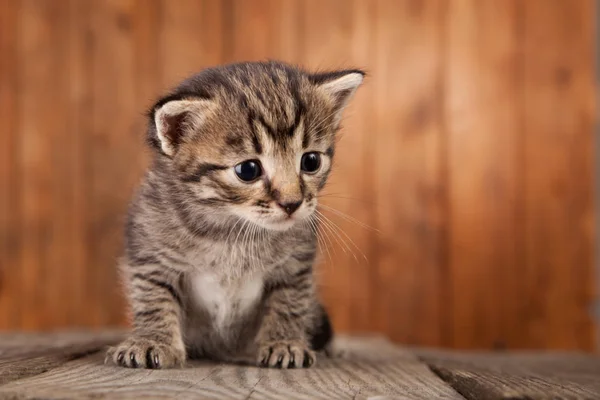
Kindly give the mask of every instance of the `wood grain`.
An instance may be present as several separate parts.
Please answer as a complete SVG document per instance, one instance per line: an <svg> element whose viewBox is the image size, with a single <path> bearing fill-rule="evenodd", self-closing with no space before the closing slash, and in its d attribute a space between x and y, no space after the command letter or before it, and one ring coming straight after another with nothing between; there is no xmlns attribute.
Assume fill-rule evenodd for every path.
<svg viewBox="0 0 600 400"><path fill-rule="evenodd" d="M271 370L249 367L193 362L183 369L161 370L135 370L103 365L103 353L69 362L46 373L27 379L22 379L0 387L0 398L83 398L105 396L124 398L172 398L175 392L178 398L237 398L274 399L278 398L301 399L366 399L376 395L385 398L420 399L462 399L460 395L433 374L426 365L416 360L412 354L381 339L367 338L345 338L339 344L347 353L346 358L330 360L321 358L315 368L302 370Z"/></svg>
<svg viewBox="0 0 600 400"><path fill-rule="evenodd" d="M19 4L9 0L1 0L0 5L0 61L0 118L3 122L0 126L0 193L0 258L0 326L15 326L17 322L19 309L14 305L16 294L13 289L18 286L18 277L15 271L18 261L20 245L19 240L19 181L18 177L19 169L16 151L17 147L17 136L13 133L17 130L18 118L17 75L18 71L17 54L17 28L16 19Z"/></svg>
<svg viewBox="0 0 600 400"><path fill-rule="evenodd" d="M90 25L90 7L76 0L70 0L69 5L68 40L69 52L68 56L69 92L69 119L68 123L69 143L68 150L71 155L71 161L68 178L71 183L70 189L73 201L69 210L70 215L68 219L72 235L70 245L70 258L64 262L68 267L68 275L65 279L69 288L68 296L55 296L62 300L61 308L65 311L67 319L65 326L75 326L89 323L91 314L95 313L95 307L88 297L89 291L88 286L90 282L87 278L89 274L87 260L87 219L88 213L87 194L89 190L87 148L87 139L92 126L92 116L91 112L92 94L90 85L92 65L92 37Z"/></svg>
<svg viewBox="0 0 600 400"><path fill-rule="evenodd" d="M444 196L443 167L444 153L443 122L441 118L442 72L442 34L444 9L441 2L423 2L416 6L411 2L378 1L378 10L375 41L377 45L374 76L375 103L372 139L375 143L372 155L376 226L382 233L376 237L376 246L373 252L377 266L373 271L373 325L390 335L392 339L410 343L439 344L443 339L442 308L447 306L444 295Z"/></svg>
<svg viewBox="0 0 600 400"><path fill-rule="evenodd" d="M52 1L22 1L18 23L20 40L19 51L20 67L18 81L21 98L19 110L18 150L21 172L21 240L22 246L21 268L21 290L29 295L19 297L21 324L27 329L43 328L53 322L59 325L65 324L65 303L60 302L72 287L66 278L69 272L69 252L72 236L69 221L73 200L70 188L69 172L71 168L70 137L68 127L68 96L64 89L68 84L68 76L62 64L67 55L68 47L68 7L55 8ZM45 282L45 290L39 290L36 282ZM36 62L28 62L35 54Z"/></svg>
<svg viewBox="0 0 600 400"><path fill-rule="evenodd" d="M594 212L592 185L594 129L595 122L593 52L594 24L592 18L595 2L587 0L573 2L566 0L549 3L542 0L524 2L524 66L525 84L523 96L524 117L523 121L524 171L523 177L525 220L524 225L525 243L523 268L520 272L525 283L523 290L525 313L521 318L527 329L527 340L520 342L530 347L565 348L593 348L594 328L590 311L596 290L593 276Z"/></svg>
<svg viewBox="0 0 600 400"><path fill-rule="evenodd" d="M88 191L87 259L89 272L87 286L90 296L89 301L96 305L90 324L94 326L114 325L122 321L125 311L115 267L122 247L122 236L126 206L141 175L140 157L144 135L133 130L135 118L139 117L140 110L135 103L136 97L133 25L131 19L136 5L133 0L122 1L118 0L103 1L97 0L90 2L90 17L92 48L92 61L90 81L90 89L94 95L91 110L91 129L86 144Z"/></svg>
<svg viewBox="0 0 600 400"><path fill-rule="evenodd" d="M168 0L162 0L160 7L161 13L161 34L158 41L163 88L168 88L179 83L184 78L205 68L219 64L223 62L224 43L224 20L223 9L224 1L201 0L182 0L175 2Z"/></svg>
<svg viewBox="0 0 600 400"><path fill-rule="evenodd" d="M456 347L491 348L495 346L504 347L508 341L521 336L517 304L520 291L517 247L523 242L516 227L520 150L521 126L518 97L520 84L519 67L518 6L523 3L516 1L504 1L500 7L498 1L472 1L450 2L448 9L447 36L447 55L444 73L446 82L444 116L447 131L449 243L448 282L452 304L451 320L451 344Z"/></svg>
<svg viewBox="0 0 600 400"><path fill-rule="evenodd" d="M232 1L230 8L225 9L227 23L223 25L225 30L224 45L225 49L224 60L226 62L267 60L272 59L280 60L292 63L302 63L301 32L302 27L301 2L297 0L257 0L249 2Z"/></svg>
<svg viewBox="0 0 600 400"><path fill-rule="evenodd" d="M117 342L122 338L122 334L117 332L89 333L74 333L73 332L49 335L0 335L1 344L0 349L0 385L13 381L44 373L69 361L98 351Z"/></svg>
<svg viewBox="0 0 600 400"><path fill-rule="evenodd" d="M594 399L600 397L600 358L583 354L547 353L541 354L533 353L487 354L447 352L422 352L420 358L428 364L434 371L467 399L487 400L492 399L529 399L533 400L558 399Z"/></svg>

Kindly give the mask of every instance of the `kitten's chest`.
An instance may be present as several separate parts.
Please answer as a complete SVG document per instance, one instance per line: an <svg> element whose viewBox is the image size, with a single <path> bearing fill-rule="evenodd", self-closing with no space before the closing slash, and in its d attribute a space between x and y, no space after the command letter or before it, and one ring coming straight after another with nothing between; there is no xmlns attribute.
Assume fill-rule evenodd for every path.
<svg viewBox="0 0 600 400"><path fill-rule="evenodd" d="M214 326L218 329L226 328L230 323L235 321L249 312L259 301L263 292L264 282L263 273L255 273L242 279L230 280L225 278L221 275L210 272L203 272L192 275L190 281L191 296L194 307L203 310L210 318Z"/></svg>

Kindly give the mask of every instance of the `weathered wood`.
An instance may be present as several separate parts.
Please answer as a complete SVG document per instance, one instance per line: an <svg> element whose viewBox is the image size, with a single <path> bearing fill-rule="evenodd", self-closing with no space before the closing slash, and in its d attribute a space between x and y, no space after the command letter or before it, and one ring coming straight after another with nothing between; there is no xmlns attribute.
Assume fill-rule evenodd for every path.
<svg viewBox="0 0 600 400"><path fill-rule="evenodd" d="M118 332L104 332L102 333L62 333L41 335L37 334L6 334L0 335L0 385L12 381L40 374L74 359L97 351L108 345L118 342L123 335Z"/></svg>
<svg viewBox="0 0 600 400"><path fill-rule="evenodd" d="M316 368L301 370L269 370L260 368L198 362L192 362L184 369L158 370L125 369L110 365L103 365L103 352L70 362L47 373L13 382L0 388L0 398L81 398L98 397L139 398L215 398L292 399L357 399L378 396L385 398L420 399L461 399L462 397L435 375L410 352L397 347L382 339L370 338L340 340L340 346L347 352L344 358L328 359L321 357Z"/></svg>
<svg viewBox="0 0 600 400"><path fill-rule="evenodd" d="M421 359L429 365L431 369L467 399L525 399L529 400L546 399L600 399L600 357L577 353L490 353L484 354L445 352L418 352Z"/></svg>

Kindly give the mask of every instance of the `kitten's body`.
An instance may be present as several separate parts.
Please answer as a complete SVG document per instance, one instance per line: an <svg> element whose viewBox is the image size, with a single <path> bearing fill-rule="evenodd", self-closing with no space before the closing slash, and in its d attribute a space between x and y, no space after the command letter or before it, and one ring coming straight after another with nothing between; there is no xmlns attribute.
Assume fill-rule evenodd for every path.
<svg viewBox="0 0 600 400"><path fill-rule="evenodd" d="M317 193L323 186L329 172L340 111L357 83L343 81L351 73L355 79L363 73L352 71L313 76L279 63L251 63L230 66L204 72L183 83L172 95L158 102L152 112L148 138L156 151L154 161L130 207L127 228L126 253L121 267L133 316L134 332L131 338L109 351L109 358L123 366L155 368L181 364L188 355L224 360L257 362L265 366L310 366L314 361L314 351L322 349L331 339L329 321L317 297L312 266L316 255L316 222L309 219L316 206ZM232 167L246 159L255 159L262 164L262 175L247 183L237 179ZM294 164L309 150L323 154L318 169L309 173ZM327 85L341 79L342 84L331 88Z"/></svg>

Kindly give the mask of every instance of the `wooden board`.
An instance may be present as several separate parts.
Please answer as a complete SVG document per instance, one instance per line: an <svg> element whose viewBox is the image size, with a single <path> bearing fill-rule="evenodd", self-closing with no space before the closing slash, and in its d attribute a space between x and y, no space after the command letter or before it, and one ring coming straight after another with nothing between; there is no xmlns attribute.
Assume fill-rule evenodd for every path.
<svg viewBox="0 0 600 400"><path fill-rule="evenodd" d="M226 62L250 61L274 59L293 63L302 62L300 55L302 50L300 39L300 31L302 19L299 15L301 3L297 0L254 0L250 2L232 2L231 7L226 10L225 36L224 41Z"/></svg>
<svg viewBox="0 0 600 400"><path fill-rule="evenodd" d="M315 368L306 370L270 370L253 367L190 361L184 368L167 370L126 369L104 364L104 347L121 339L124 333L117 331L99 332L59 332L52 334L0 334L0 399L63 399L108 397L129 398L186 398L325 399L465 399L479 400L512 399L542 400L547 399L600 399L600 357L582 353L552 352L462 352L415 348L401 348L380 337L338 337L336 349L344 351L344 356L331 359L321 356Z"/></svg>
<svg viewBox="0 0 600 400"><path fill-rule="evenodd" d="M600 358L584 354L546 353L523 353L475 354L477 353L437 352L420 352L420 358L428 364L432 370L468 399L488 400L495 399L525 399L529 400L562 399L600 399Z"/></svg>
<svg viewBox="0 0 600 400"><path fill-rule="evenodd" d="M223 1L201 0L183 0L174 2L170 0L160 0L160 33L157 44L159 53L159 67L162 75L161 79L163 91L169 89L188 76L205 68L217 65L223 62L224 42L223 34L224 28ZM157 96L164 93L156 93Z"/></svg>
<svg viewBox="0 0 600 400"><path fill-rule="evenodd" d="M87 180L87 213L86 248L88 269L87 274L88 302L97 305L88 323L94 326L108 326L120 323L124 318L125 310L118 281L116 265L122 246L123 229L127 204L141 175L141 167L139 159L143 153L143 133L133 131L135 118L140 116L140 110L135 104L135 79L134 40L132 20L135 4L133 0L95 0L90 2L89 22L92 47L89 89L94 95L90 113L91 124L85 147Z"/></svg>
<svg viewBox="0 0 600 400"><path fill-rule="evenodd" d="M14 39L17 31L17 4L11 0L1 0L0 5L0 64L0 118L3 122L0 126L0 193L0 258L0 311L0 326L16 326L18 322L18 310L13 303L16 296L15 290L19 282L18 275L15 271L19 262L19 208L20 203L19 174L16 151L17 147L17 137L14 133L17 129L18 115L17 108L18 104L17 73L17 51L18 45Z"/></svg>
<svg viewBox="0 0 600 400"><path fill-rule="evenodd" d="M442 116L443 86L443 34L445 10L442 2L431 1L418 3L386 0L378 2L375 30L376 56L372 82L366 82L375 86L373 128L365 127L373 144L369 162L373 164L372 176L374 202L372 206L376 227L382 232L373 237L375 246L371 253L377 267L372 270L372 324L395 340L413 344L440 345L447 332L442 316L449 305L445 292L445 283L448 279L445 269L445 229L444 155L445 147Z"/></svg>
<svg viewBox="0 0 600 400"><path fill-rule="evenodd" d="M16 335L0 334L0 385L12 381L40 374L63 364L69 361L98 351L107 346L118 342L123 336L121 332L83 333L72 333L42 334L20 334Z"/></svg>
<svg viewBox="0 0 600 400"><path fill-rule="evenodd" d="M516 220L519 167L521 124L517 97L519 93L519 58L518 15L520 2L511 0L503 1L501 6L494 0L450 1L447 10L447 55L444 76L446 82L444 116L447 131L448 237L448 264L447 281L451 311L445 315L450 318L448 344L455 347L488 348L519 344L513 338L520 335L518 309L520 288L518 276L520 267L517 258L517 246L521 243Z"/></svg>
<svg viewBox="0 0 600 400"><path fill-rule="evenodd" d="M522 188L524 195L524 231L523 269L518 271L525 286L516 295L523 296L524 311L521 317L528 335L520 337L520 345L528 347L591 349L595 338L594 327L590 312L597 289L593 271L594 226L593 181L593 160L595 112L594 39L594 8L597 3L591 0L561 0L550 2L543 0L524 1L524 111L524 170Z"/></svg>
<svg viewBox="0 0 600 400"><path fill-rule="evenodd" d="M372 338L341 339L339 344L347 353L344 359L327 360L322 356L314 369L272 370L249 367L193 362L183 369L161 370L143 370L127 369L103 364L104 353L69 362L46 373L0 386L0 398L36 398L59 399L94 397L143 398L171 398L176 394L177 398L279 399L366 399L376 395L385 398L420 399L459 399L463 398L431 372L426 365L420 362L409 352L401 349L382 339Z"/></svg>
<svg viewBox="0 0 600 400"><path fill-rule="evenodd" d="M17 142L16 153L20 170L19 196L20 226L19 232L21 247L19 261L11 267L20 274L19 288L26 296L13 295L13 304L20 309L18 316L21 326L27 329L39 329L52 324L65 325L69 306L64 300L72 291L73 286L68 284L69 269L61 266L69 266L71 259L71 247L80 245L78 238L74 237L70 217L74 199L71 189L72 153L72 136L68 126L69 117L68 74L62 63L68 54L69 11L67 7L56 7L51 0L33 1L27 0L18 3L19 7L17 27L19 71L16 78L19 92L18 128L13 131ZM44 282L43 286L38 286L38 282ZM59 308L64 312L56 313Z"/></svg>

